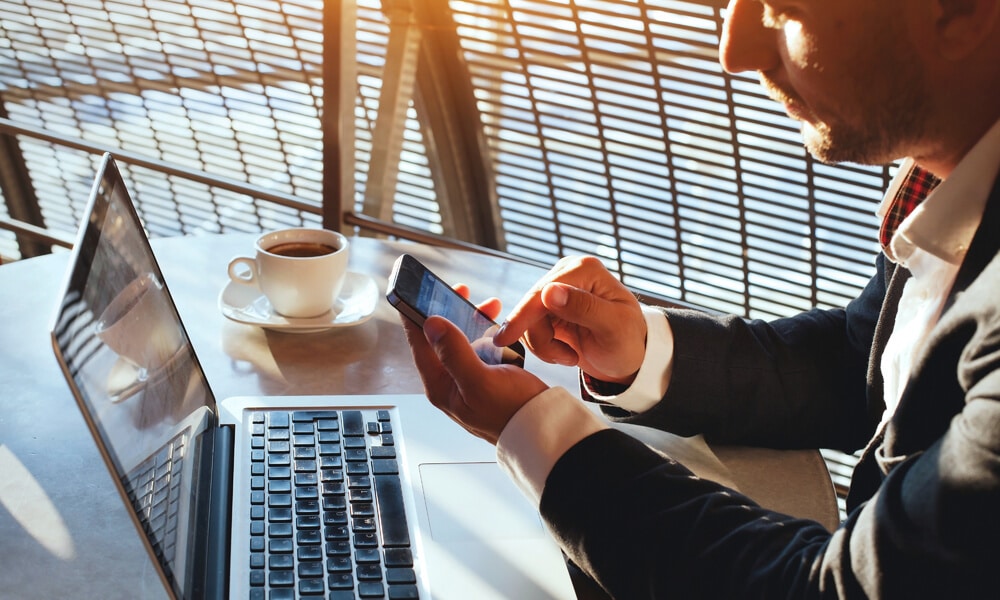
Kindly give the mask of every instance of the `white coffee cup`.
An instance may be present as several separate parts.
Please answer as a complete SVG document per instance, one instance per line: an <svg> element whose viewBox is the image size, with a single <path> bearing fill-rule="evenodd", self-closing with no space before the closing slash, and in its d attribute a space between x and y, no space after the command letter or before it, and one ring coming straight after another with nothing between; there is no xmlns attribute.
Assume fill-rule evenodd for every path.
<svg viewBox="0 0 1000 600"><path fill-rule="evenodd" d="M255 242L255 257L234 257L229 264L228 273L232 281L241 284L257 286L277 313L290 318L303 318L319 316L331 310L342 288L347 272L349 253L349 240L340 233L320 228L289 228L261 234Z"/></svg>

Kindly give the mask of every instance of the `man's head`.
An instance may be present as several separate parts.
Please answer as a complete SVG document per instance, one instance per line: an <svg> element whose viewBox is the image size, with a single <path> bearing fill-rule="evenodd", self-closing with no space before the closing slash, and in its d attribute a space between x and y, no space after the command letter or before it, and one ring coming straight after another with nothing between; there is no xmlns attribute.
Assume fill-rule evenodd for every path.
<svg viewBox="0 0 1000 600"><path fill-rule="evenodd" d="M1000 115L996 95L1000 90L1000 0L731 0L719 55L723 65L730 72L754 70L772 97L783 104L790 115L801 121L806 147L822 161L882 164L910 155L943 177Z"/></svg>

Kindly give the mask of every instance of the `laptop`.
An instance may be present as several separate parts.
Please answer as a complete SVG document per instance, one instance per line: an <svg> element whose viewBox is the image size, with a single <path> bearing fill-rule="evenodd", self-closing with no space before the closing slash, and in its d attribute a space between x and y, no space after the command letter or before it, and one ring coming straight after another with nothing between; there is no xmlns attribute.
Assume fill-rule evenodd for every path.
<svg viewBox="0 0 1000 600"><path fill-rule="evenodd" d="M496 465L494 447L468 434L418 395L354 395L215 398L182 323L114 158L108 153L102 159L75 245L51 330L54 350L87 424L169 596L182 599L359 598L484 599L576 598L564 558L534 509Z"/></svg>

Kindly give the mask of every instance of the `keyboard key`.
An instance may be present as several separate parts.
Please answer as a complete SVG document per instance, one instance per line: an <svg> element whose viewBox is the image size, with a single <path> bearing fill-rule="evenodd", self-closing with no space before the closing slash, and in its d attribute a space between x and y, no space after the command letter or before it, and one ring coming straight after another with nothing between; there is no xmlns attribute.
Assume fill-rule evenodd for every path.
<svg viewBox="0 0 1000 600"><path fill-rule="evenodd" d="M410 541L403 500L400 480L397 476L387 475L375 476L375 489L378 506L378 514L383 546L389 547L410 546Z"/></svg>
<svg viewBox="0 0 1000 600"><path fill-rule="evenodd" d="M314 486L302 486L296 488L294 495L296 500L314 500L318 499L319 495L318 487Z"/></svg>
<svg viewBox="0 0 1000 600"><path fill-rule="evenodd" d="M289 494L273 494L268 496L268 506L274 508L287 508L292 506L292 496Z"/></svg>
<svg viewBox="0 0 1000 600"><path fill-rule="evenodd" d="M266 581L266 573L262 570L252 570L250 573L250 586L263 586Z"/></svg>
<svg viewBox="0 0 1000 600"><path fill-rule="evenodd" d="M335 419L321 419L316 422L316 429L320 431L338 431L340 427L339 421Z"/></svg>
<svg viewBox="0 0 1000 600"><path fill-rule="evenodd" d="M374 459L381 459L396 458L396 450L394 446L372 446L370 449L370 456Z"/></svg>
<svg viewBox="0 0 1000 600"><path fill-rule="evenodd" d="M341 441L341 436L338 431L328 430L322 430L317 433L317 439L322 444L339 444Z"/></svg>
<svg viewBox="0 0 1000 600"><path fill-rule="evenodd" d="M267 490L271 493L291 493L291 482L287 479L279 479L277 480L270 480L267 484Z"/></svg>
<svg viewBox="0 0 1000 600"><path fill-rule="evenodd" d="M376 475L395 475L399 473L398 462L394 459L372 459L372 473Z"/></svg>
<svg viewBox="0 0 1000 600"><path fill-rule="evenodd" d="M354 581L352 573L348 572L329 573L328 583L330 590L347 589L354 589Z"/></svg>
<svg viewBox="0 0 1000 600"><path fill-rule="evenodd" d="M381 581L382 575L381 565L377 564L362 564L357 566L356 571L356 576L359 581Z"/></svg>
<svg viewBox="0 0 1000 600"><path fill-rule="evenodd" d="M350 556L352 549L352 547L349 541L343 540L329 541L326 546L326 552L327 556Z"/></svg>
<svg viewBox="0 0 1000 600"><path fill-rule="evenodd" d="M292 511L288 508L273 508L268 511L268 521L273 523L280 522L291 522L292 516Z"/></svg>
<svg viewBox="0 0 1000 600"><path fill-rule="evenodd" d="M296 447L293 452L294 459L298 460L309 459L313 459L316 457L316 453L315 448L311 445L308 446Z"/></svg>
<svg viewBox="0 0 1000 600"><path fill-rule="evenodd" d="M323 563L318 561L310 561L308 562L303 562L299 563L297 571L300 578L322 578L324 574Z"/></svg>
<svg viewBox="0 0 1000 600"><path fill-rule="evenodd" d="M414 585L388 585L388 598L391 600L415 600L419 598L417 587Z"/></svg>
<svg viewBox="0 0 1000 600"><path fill-rule="evenodd" d="M350 573L352 565L349 556L335 556L327 559L327 570L331 573L346 572Z"/></svg>
<svg viewBox="0 0 1000 600"><path fill-rule="evenodd" d="M280 570L278 571L273 571L269 573L268 580L269 585L273 587L291 587L294 583L294 572L290 570L284 571Z"/></svg>
<svg viewBox="0 0 1000 600"><path fill-rule="evenodd" d="M321 455L319 462L319 466L323 471L325 476L328 470L343 469L343 457L339 454L334 455Z"/></svg>
<svg viewBox="0 0 1000 600"><path fill-rule="evenodd" d="M296 528L301 531L312 530L318 530L320 526L320 517L317 515L296 516Z"/></svg>
<svg viewBox="0 0 1000 600"><path fill-rule="evenodd" d="M374 497L372 489L351 489L350 491L349 498L351 503L361 502L365 502L369 503L374 502Z"/></svg>
<svg viewBox="0 0 1000 600"><path fill-rule="evenodd" d="M311 447L315 445L315 436L312 434L301 434L292 436L292 444L297 448L304 448Z"/></svg>
<svg viewBox="0 0 1000 600"><path fill-rule="evenodd" d="M299 531L296 535L297 544L301 546L314 545L320 545L322 542L322 536L319 530L313 531Z"/></svg>
<svg viewBox="0 0 1000 600"><path fill-rule="evenodd" d="M339 455L341 452L341 445L338 443L319 443L319 449L318 454L321 456Z"/></svg>
<svg viewBox="0 0 1000 600"><path fill-rule="evenodd" d="M414 563L411 550L408 548L385 548L385 565L388 567L412 567Z"/></svg>
<svg viewBox="0 0 1000 600"><path fill-rule="evenodd" d="M362 449L366 448L367 444L363 437L356 437L352 438L345 438L342 445L345 449Z"/></svg>
<svg viewBox="0 0 1000 600"><path fill-rule="evenodd" d="M291 478L291 469L287 465L282 467L271 467L267 469L267 476L269 480L287 480Z"/></svg>
<svg viewBox="0 0 1000 600"><path fill-rule="evenodd" d="M324 525L346 525L349 520L348 514L346 510L329 510L324 512L323 517L323 521Z"/></svg>
<svg viewBox="0 0 1000 600"><path fill-rule="evenodd" d="M344 436L364 436L364 420L362 412L358 410L348 410L343 412L342 425L341 430Z"/></svg>
<svg viewBox="0 0 1000 600"><path fill-rule="evenodd" d="M323 549L319 546L305 546L297 548L296 557L301 561L321 561L323 558Z"/></svg>
<svg viewBox="0 0 1000 600"><path fill-rule="evenodd" d="M268 562L268 567L273 570L289 570L294 568L294 557L290 554L277 554L269 557Z"/></svg>
<svg viewBox="0 0 1000 600"><path fill-rule="evenodd" d="M310 435L314 433L314 426L313 422L309 421L303 422L297 422L293 423L292 428L293 436L304 435Z"/></svg>
<svg viewBox="0 0 1000 600"><path fill-rule="evenodd" d="M362 598L382 598L385 594L383 586L381 582L361 582L358 586L358 595Z"/></svg>
<svg viewBox="0 0 1000 600"><path fill-rule="evenodd" d="M321 596L325 591L324 581L321 579L303 579L299 581L299 593L304 596Z"/></svg>
<svg viewBox="0 0 1000 600"><path fill-rule="evenodd" d="M289 428L289 417L288 413L276 411L272 411L268 413L268 428Z"/></svg>
<svg viewBox="0 0 1000 600"><path fill-rule="evenodd" d="M415 571L411 568L388 568L386 571L386 582L390 584L416 584L416 578Z"/></svg>
<svg viewBox="0 0 1000 600"><path fill-rule="evenodd" d="M380 555L378 549L358 549L355 553L355 562L359 564L374 563L380 563Z"/></svg>
<svg viewBox="0 0 1000 600"><path fill-rule="evenodd" d="M294 481L296 486L316 486L318 483L318 479L315 473L300 472L295 474Z"/></svg>

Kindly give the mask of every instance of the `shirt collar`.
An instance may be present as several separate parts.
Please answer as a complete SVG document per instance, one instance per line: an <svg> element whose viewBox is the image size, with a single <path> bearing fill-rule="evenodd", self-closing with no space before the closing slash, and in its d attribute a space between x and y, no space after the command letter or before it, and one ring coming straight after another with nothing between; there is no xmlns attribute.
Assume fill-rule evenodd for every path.
<svg viewBox="0 0 1000 600"><path fill-rule="evenodd" d="M879 209L882 225L880 236L886 256L905 267L908 259L918 248L952 264L960 264L980 223L986 202L1000 166L1000 120L964 157L946 180L942 181L918 166L910 158L903 162Z"/></svg>

